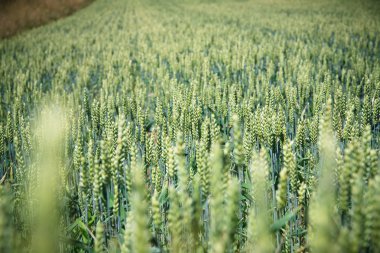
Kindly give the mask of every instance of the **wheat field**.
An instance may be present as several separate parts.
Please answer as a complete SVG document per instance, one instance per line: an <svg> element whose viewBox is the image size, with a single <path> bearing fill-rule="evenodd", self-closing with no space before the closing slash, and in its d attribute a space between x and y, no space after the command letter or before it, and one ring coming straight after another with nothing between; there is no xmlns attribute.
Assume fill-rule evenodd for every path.
<svg viewBox="0 0 380 253"><path fill-rule="evenodd" d="M93 4L69 17L0 41L0 252L25 252L40 253L63 252L132 252L136 253L161 252L326 253L380 253L380 4L376 1L224 0L141 0L97 0Z"/></svg>

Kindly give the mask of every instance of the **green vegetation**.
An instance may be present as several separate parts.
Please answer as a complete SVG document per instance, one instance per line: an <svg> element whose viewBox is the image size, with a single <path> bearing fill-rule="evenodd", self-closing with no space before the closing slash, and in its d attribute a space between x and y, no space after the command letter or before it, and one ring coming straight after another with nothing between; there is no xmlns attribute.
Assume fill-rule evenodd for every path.
<svg viewBox="0 0 380 253"><path fill-rule="evenodd" d="M312 252L380 252L380 167L379 163L380 121L380 20L378 3L368 1L212 1L151 1L98 0L94 4L66 19L0 42L0 252L134 252L138 253L151 252Z"/></svg>

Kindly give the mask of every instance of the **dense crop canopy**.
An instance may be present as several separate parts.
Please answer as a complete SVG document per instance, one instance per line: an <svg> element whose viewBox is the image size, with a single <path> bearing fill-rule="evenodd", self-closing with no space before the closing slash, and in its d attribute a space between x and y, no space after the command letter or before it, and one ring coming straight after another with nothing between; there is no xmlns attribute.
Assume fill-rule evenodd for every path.
<svg viewBox="0 0 380 253"><path fill-rule="evenodd" d="M285 252L378 252L380 247L380 167L379 163L380 117L380 10L377 1L300 1L296 0L252 1L150 1L98 0L92 5L68 18L0 42L0 252L137 252Z"/></svg>

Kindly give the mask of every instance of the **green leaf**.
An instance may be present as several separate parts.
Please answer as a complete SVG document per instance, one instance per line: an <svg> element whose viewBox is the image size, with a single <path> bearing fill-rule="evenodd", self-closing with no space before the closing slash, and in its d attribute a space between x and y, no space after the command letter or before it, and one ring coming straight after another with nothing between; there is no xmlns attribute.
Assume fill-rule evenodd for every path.
<svg viewBox="0 0 380 253"><path fill-rule="evenodd" d="M296 229L292 234L292 236L302 236L306 234L307 234L307 230L306 229L300 230L301 229Z"/></svg>
<svg viewBox="0 0 380 253"><path fill-rule="evenodd" d="M251 202L252 203L253 202L253 198L252 197L247 191L243 191L241 197L241 199L245 199Z"/></svg>
<svg viewBox="0 0 380 253"><path fill-rule="evenodd" d="M283 227L293 218L294 218L297 213L300 209L300 207L292 211L288 211L283 217L274 222L271 226L271 231L274 232L279 230Z"/></svg>
<svg viewBox="0 0 380 253"><path fill-rule="evenodd" d="M167 202L168 198L168 190L166 186L162 191L159 197L159 201L160 205L162 205Z"/></svg>
<svg viewBox="0 0 380 253"><path fill-rule="evenodd" d="M73 238L60 237L60 240L66 243L71 245L76 248L81 249L82 249L86 252L93 252L93 249L82 242L81 242L77 240L71 239Z"/></svg>

